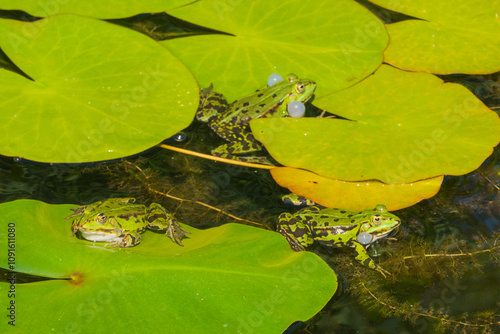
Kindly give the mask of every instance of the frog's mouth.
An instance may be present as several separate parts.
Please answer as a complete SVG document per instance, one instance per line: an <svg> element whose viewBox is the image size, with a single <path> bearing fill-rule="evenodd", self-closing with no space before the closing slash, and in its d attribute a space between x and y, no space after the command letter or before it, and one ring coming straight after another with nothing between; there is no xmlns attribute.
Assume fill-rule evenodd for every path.
<svg viewBox="0 0 500 334"><path fill-rule="evenodd" d="M120 231L112 230L104 230L86 231L77 229L73 232L72 236L76 234L78 238L83 239L90 241L97 242L118 242L122 241L123 237Z"/></svg>
<svg viewBox="0 0 500 334"><path fill-rule="evenodd" d="M299 102L302 102L304 104L312 98L310 97L308 97L308 98L301 101Z"/></svg>
<svg viewBox="0 0 500 334"><path fill-rule="evenodd" d="M399 225L394 228L388 231L379 233L374 235L372 243L384 238L388 237L393 236L397 233L399 229Z"/></svg>
<svg viewBox="0 0 500 334"><path fill-rule="evenodd" d="M376 234L375 236L374 234L374 240L378 240L386 237L394 231L395 230L391 230L386 232Z"/></svg>

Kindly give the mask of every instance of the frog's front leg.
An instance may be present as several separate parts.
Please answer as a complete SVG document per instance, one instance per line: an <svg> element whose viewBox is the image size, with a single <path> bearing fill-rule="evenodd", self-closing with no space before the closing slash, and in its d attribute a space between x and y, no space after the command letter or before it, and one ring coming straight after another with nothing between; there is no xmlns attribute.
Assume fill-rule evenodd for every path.
<svg viewBox="0 0 500 334"><path fill-rule="evenodd" d="M120 242L109 243L104 246L111 246L116 247L116 246L125 248L132 247L140 243L142 238L139 232L132 232L125 234Z"/></svg>
<svg viewBox="0 0 500 334"><path fill-rule="evenodd" d="M314 240L311 236L311 232L309 226L297 220L292 214L288 213L282 213L279 217L278 228L278 232L282 234L289 243L292 250L297 251L304 251L306 247L314 243Z"/></svg>
<svg viewBox="0 0 500 334"><path fill-rule="evenodd" d="M200 94L200 103L196 115L196 119L202 122L208 122L215 118L218 114L224 111L228 108L228 104L226 100L222 94L213 92L212 86L205 89L201 89Z"/></svg>
<svg viewBox="0 0 500 334"><path fill-rule="evenodd" d="M355 257L357 261L358 261L363 265L372 269L374 269L378 271L386 278L386 274L391 275L390 273L379 266L370 258L364 246L358 242L357 241L353 241L352 243L352 247L354 247L356 255Z"/></svg>
<svg viewBox="0 0 500 334"><path fill-rule="evenodd" d="M252 163L258 163L272 165L266 157L254 156L237 156L234 154L247 154L253 152L257 152L262 150L262 146L255 141L253 134L249 131L239 131L236 129L232 132L233 128L229 128L228 134L221 135L222 137L230 142L222 145L211 151L212 155L228 159Z"/></svg>
<svg viewBox="0 0 500 334"><path fill-rule="evenodd" d="M166 230L166 237L168 237L174 242L182 246L183 246L181 239L188 234L191 233L181 227L179 223L172 214L168 212L160 205L156 203L152 203L148 209L148 215L146 218L148 222L148 228L154 230Z"/></svg>

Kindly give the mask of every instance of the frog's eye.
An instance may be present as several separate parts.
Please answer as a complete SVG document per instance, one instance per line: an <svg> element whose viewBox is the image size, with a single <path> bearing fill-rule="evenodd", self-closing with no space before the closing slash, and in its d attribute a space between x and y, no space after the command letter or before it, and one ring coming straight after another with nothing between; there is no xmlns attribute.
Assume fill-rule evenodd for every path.
<svg viewBox="0 0 500 334"><path fill-rule="evenodd" d="M381 216L379 215L373 215L371 219L371 220L373 224L373 225L378 226L381 224L382 220Z"/></svg>
<svg viewBox="0 0 500 334"><path fill-rule="evenodd" d="M107 219L107 215L104 213L99 213L97 216L97 223L102 224L100 225L104 225L106 223Z"/></svg>
<svg viewBox="0 0 500 334"><path fill-rule="evenodd" d="M296 90L299 94L303 94L305 91L305 85L302 83L298 83L296 86Z"/></svg>

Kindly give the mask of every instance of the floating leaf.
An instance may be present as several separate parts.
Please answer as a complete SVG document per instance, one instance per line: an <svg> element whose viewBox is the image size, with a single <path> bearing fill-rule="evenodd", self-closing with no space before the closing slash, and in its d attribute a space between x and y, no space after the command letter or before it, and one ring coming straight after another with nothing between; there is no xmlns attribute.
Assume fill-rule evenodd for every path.
<svg viewBox="0 0 500 334"><path fill-rule="evenodd" d="M387 26L390 37L390 43L384 54L384 61L403 69L444 74L458 73L481 74L492 73L500 70L500 21L499 16L500 0L461 0L449 1L423 0L417 1L369 0L379 5L417 18L391 24Z"/></svg>
<svg viewBox="0 0 500 334"><path fill-rule="evenodd" d="M181 62L162 46L144 35L106 22L72 15L58 15L31 23L11 20L0 20L0 46L10 59L33 80L6 70L0 70L0 104L1 154L22 157L35 161L70 163L113 159L138 153L155 145L186 127L191 123L198 105L198 86L191 74Z"/></svg>
<svg viewBox="0 0 500 334"><path fill-rule="evenodd" d="M145 232L139 245L132 248L113 248L71 237L71 221L63 219L70 213L71 205L51 205L31 200L20 200L0 205L0 213L5 223L0 238L0 246L7 248L7 223L15 229L15 270L45 276L66 278L73 274L74 280L54 280L17 285L15 301L17 309L16 330L28 333L34 328L41 333L72 331L97 332L158 332L191 333L283 332L294 320L306 320L320 310L333 295L337 286L335 274L319 257L309 252L293 252L284 238L278 233L242 225L230 224L206 230L198 230L188 227L192 234L183 240L184 248L176 245L162 233ZM7 250L0 254L0 266L7 268ZM6 301L8 284L0 282L0 292ZM2 321L2 332L11 326Z"/></svg>
<svg viewBox="0 0 500 334"><path fill-rule="evenodd" d="M343 208L351 210L363 210L374 207L379 204L385 204L389 211L397 210L408 207L417 203L421 200L432 197L439 191L444 176L442 176L407 184L384 184L378 181L372 181L352 182L337 180L326 178L310 172L298 169L286 167L272 169L271 173L275 181L280 185L287 188L292 192L312 200L317 203L327 207L339 208Z"/></svg>
<svg viewBox="0 0 500 334"><path fill-rule="evenodd" d="M375 74L350 89L314 101L321 107L351 120L316 118L291 119L279 118L258 119L250 122L255 137L264 144L272 156L283 165L310 170L324 177L346 181L379 180L388 184L408 183L441 175L462 175L476 169L490 154L500 139L500 121L498 115L490 110L467 89L458 84L446 83L431 74L405 72L383 65Z"/></svg>
<svg viewBox="0 0 500 334"><path fill-rule="evenodd" d="M2 2L1 7L4 10L22 10L34 16L41 17L45 17L63 13L67 13L104 19L128 17L143 13L161 12L185 5L191 2L190 0L171 0L167 1L161 0L150 0L146 1L138 0L128 0L125 6L122 1L99 1L95 0L79 1L71 1L57 0L53 1L27 0L20 2L13 2L15 1Z"/></svg>
<svg viewBox="0 0 500 334"><path fill-rule="evenodd" d="M208 35L174 39L162 42L192 70L202 87L207 87L213 82L215 91L220 91L231 101L265 85L270 74L277 72L284 76L291 72L316 81L318 85L316 97L353 85L374 71L382 62L382 52L385 48L388 40L384 25L372 13L352 0L322 1L309 2L294 0L275 2L260 0L249 2L206 0L168 12L169 14L187 21L206 27L233 34L235 36Z"/></svg>

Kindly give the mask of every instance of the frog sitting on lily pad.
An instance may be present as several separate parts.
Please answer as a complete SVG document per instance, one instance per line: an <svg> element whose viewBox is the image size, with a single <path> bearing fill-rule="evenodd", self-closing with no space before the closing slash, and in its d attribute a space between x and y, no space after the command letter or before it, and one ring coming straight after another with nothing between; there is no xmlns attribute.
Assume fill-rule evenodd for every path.
<svg viewBox="0 0 500 334"><path fill-rule="evenodd" d="M183 247L181 240L185 235L190 233L181 227L172 214L167 211L160 205L156 203L152 203L149 207L139 204L134 204L135 198L113 198L73 208L74 213L65 219L76 217L73 221L72 229L73 233L71 237L78 233L83 239L95 242L110 242L104 246L132 247L139 244L141 240L141 234L147 228L151 230L165 230L167 236L174 242Z"/></svg>
<svg viewBox="0 0 500 334"><path fill-rule="evenodd" d="M384 276L390 273L379 266L369 257L366 248L375 242L388 236L401 224L401 220L396 216L388 211L384 205L378 205L373 209L361 211L353 211L342 209L327 208L323 209L313 205L300 210L296 214L284 213L279 216L278 230L287 240L294 251L302 251L316 241L320 244L331 247L351 247L355 249L356 259L363 265L378 271Z"/></svg>

